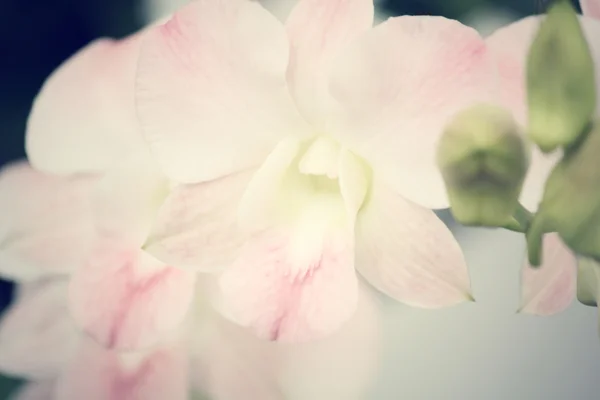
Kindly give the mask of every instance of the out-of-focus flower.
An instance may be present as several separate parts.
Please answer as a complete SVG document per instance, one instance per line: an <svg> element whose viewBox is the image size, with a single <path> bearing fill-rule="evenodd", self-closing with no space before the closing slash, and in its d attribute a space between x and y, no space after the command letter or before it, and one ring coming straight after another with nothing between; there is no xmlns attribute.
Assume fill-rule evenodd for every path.
<svg viewBox="0 0 600 400"><path fill-rule="evenodd" d="M140 133L134 110L134 78L142 32L121 41L99 40L90 44L67 61L48 78L34 103L28 123L26 141L28 158L35 170L23 163L4 169L0 182L2 217L7 222L0 243L0 258L7 261L1 266L9 276L19 279L33 266L46 273L73 273L70 285L72 314L83 329L107 347L131 349L150 345L182 322L192 301L196 277L194 273L166 265L140 250L146 240L154 217L171 184L161 173Z"/></svg>
<svg viewBox="0 0 600 400"><path fill-rule="evenodd" d="M219 307L232 320L254 329L259 336L282 341L302 341L329 334L354 312L357 289L356 268L371 284L390 296L411 305L431 308L447 306L470 299L468 274L459 247L447 229L427 207L447 207L442 179L435 164L435 145L449 117L475 102L496 100L495 71L484 41L475 31L454 21L438 17L404 17L391 19L373 28L373 1L303 0L294 8L284 26L256 3L243 1L201 0L182 8L167 24L147 34L142 46L137 79L137 106L143 132L168 178L185 184L171 192L160 211L145 250L169 264L196 269L207 265L221 271Z"/></svg>
<svg viewBox="0 0 600 400"><path fill-rule="evenodd" d="M359 309L349 324L323 343L306 345L301 348L287 347L259 340L248 332L224 319L209 306L202 290L197 291L193 307L185 323L153 347L137 352L121 353L104 348L78 331L68 313L68 280L59 278L20 284L17 298L0 322L0 372L31 380L15 398L21 400L46 399L67 400L138 400L188 399L192 395L202 394L213 400L281 400L286 399L321 400L362 398L374 374L380 340L379 336L377 306L367 292L363 293ZM322 389L318 371L323 365L336 366L336 363L360 364L328 372L328 378L336 381L335 388Z"/></svg>
<svg viewBox="0 0 600 400"><path fill-rule="evenodd" d="M539 315L549 315L557 313L567 308L575 296L577 285L577 259L555 232L544 235L543 243L542 264L534 268L526 261L524 265L521 279L522 295L520 312ZM527 52L540 24L540 17L530 17L503 28L492 35L488 41L496 50L499 69L504 81L506 103L525 103L525 63ZM524 187L522 201L532 211L537 210L547 178L561 155L557 153L547 156L542 155L540 151L534 150L530 171ZM596 68L596 84L600 86L600 67L600 21L592 18L594 8L600 5L598 0L581 2L584 12L593 12L580 18L580 22L589 45ZM527 107L519 108L523 113L517 116L525 123ZM595 115L600 115L600 107L596 106ZM591 276L587 273L581 275L580 280L585 276Z"/></svg>
<svg viewBox="0 0 600 400"><path fill-rule="evenodd" d="M491 104L480 104L459 112L447 126L439 144L437 158L447 189L454 218L463 225L486 226L496 227L509 225L518 207L518 201L528 164L528 149L518 126L509 110Z"/></svg>

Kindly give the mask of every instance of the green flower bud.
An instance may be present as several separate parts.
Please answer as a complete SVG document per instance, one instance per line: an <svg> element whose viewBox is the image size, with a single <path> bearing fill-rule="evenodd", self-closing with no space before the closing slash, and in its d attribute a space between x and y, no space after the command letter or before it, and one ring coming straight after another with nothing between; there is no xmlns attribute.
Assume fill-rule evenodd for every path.
<svg viewBox="0 0 600 400"><path fill-rule="evenodd" d="M528 135L544 152L550 152L559 147L567 147L573 144L584 131L592 118L596 105L596 88L593 59L577 15L569 0L557 0L550 8L530 48L527 65L527 86L529 113Z"/></svg>
<svg viewBox="0 0 600 400"><path fill-rule="evenodd" d="M600 275L600 265L592 259L580 258L578 262L577 285L577 297L579 302L588 306L597 307L597 303Z"/></svg>
<svg viewBox="0 0 600 400"><path fill-rule="evenodd" d="M532 226L544 226L537 231L556 231L570 248L580 255L595 258L600 258L600 156L600 125L595 125L584 137L582 141L575 147L566 152L563 158L555 167L546 183L544 194L538 213L532 222Z"/></svg>
<svg viewBox="0 0 600 400"><path fill-rule="evenodd" d="M518 206L518 199L528 165L527 147L520 134L519 129L512 116L508 111L493 105L481 104L458 113L447 126L438 148L437 162L445 182L450 201L452 214L457 221L465 225L484 226L503 226L511 223L513 215Z"/></svg>

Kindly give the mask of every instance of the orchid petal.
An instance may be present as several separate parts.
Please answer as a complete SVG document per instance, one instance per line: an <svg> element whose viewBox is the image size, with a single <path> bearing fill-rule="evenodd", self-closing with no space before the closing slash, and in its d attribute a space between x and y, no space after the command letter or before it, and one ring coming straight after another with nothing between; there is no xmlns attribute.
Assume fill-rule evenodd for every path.
<svg viewBox="0 0 600 400"><path fill-rule="evenodd" d="M67 280L55 280L43 282L24 284L28 288L5 313L0 323L0 369L2 373L35 379L51 378L58 375L63 367L68 363L78 341L78 333L73 325L68 313L67 290Z"/></svg>
<svg viewBox="0 0 600 400"><path fill-rule="evenodd" d="M132 154L109 170L100 181L94 197L95 219L97 229L101 235L126 240L138 246L142 246L147 239L158 212L169 191L168 182L161 172L157 163L152 159L147 151L139 151Z"/></svg>
<svg viewBox="0 0 600 400"><path fill-rule="evenodd" d="M28 157L34 167L49 173L66 174L102 171L143 143L136 119L134 105L134 89L135 71L139 49L140 34L119 41L100 39L88 45L68 60L49 77L35 100L27 125L26 146Z"/></svg>
<svg viewBox="0 0 600 400"><path fill-rule="evenodd" d="M90 196L97 179L93 176L62 178L41 173L33 169L25 162L18 162L3 168L0 174L0 275L17 280L30 280L49 275L66 274L78 268L82 263L94 237Z"/></svg>
<svg viewBox="0 0 600 400"><path fill-rule="evenodd" d="M290 53L290 62L287 72L287 77L291 91L298 106L306 118L317 125L321 124L326 116L325 112L329 109L328 74L333 60L337 53L363 32L371 28L373 23L374 9L373 0L302 0L297 3L287 20L286 27L291 44Z"/></svg>
<svg viewBox="0 0 600 400"><path fill-rule="evenodd" d="M330 76L330 91L343 109L333 129L341 142L370 164L374 173L384 180L399 193L418 204L431 208L443 208L449 206L443 181L435 161L438 140L450 118L459 111L478 102L495 100L496 96L492 65L483 40L476 31L455 21L439 17L418 17L407 16L389 19L363 35L337 58Z"/></svg>
<svg viewBox="0 0 600 400"><path fill-rule="evenodd" d="M458 243L450 231L433 212L404 199L380 182L375 181L369 201L359 215L356 230L356 263L358 271L377 289L397 300L412 306L427 308L437 308L449 306L472 299L470 292L470 280L464 257Z"/></svg>
<svg viewBox="0 0 600 400"><path fill-rule="evenodd" d="M89 262L72 277L70 288L70 299L71 313L80 327L107 348L134 349L150 346L178 327L184 319L193 298L195 278L193 273L165 265L139 249L125 244L108 240L99 243L90 256Z"/></svg>
<svg viewBox="0 0 600 400"><path fill-rule="evenodd" d="M180 182L193 183L212 180L258 165L285 134L304 134L305 127L287 91L284 75L288 57L288 46L283 26L256 2L235 0L200 0L192 2L175 14L167 24L151 31L143 42L139 64L137 87L138 111L144 132L167 176Z"/></svg>
<svg viewBox="0 0 600 400"><path fill-rule="evenodd" d="M229 265L235 259L237 252L248 237L240 232L237 219L239 203L253 172L242 172L213 181L190 185L182 185L173 189L158 212L153 229L144 247L145 251L162 261L171 265L197 271L218 271Z"/></svg>
<svg viewBox="0 0 600 400"><path fill-rule="evenodd" d="M323 340L299 344L282 349L285 361L281 368L285 398L289 400L300 400L304 399L319 400L341 399L348 400L361 400L368 397L366 392L371 386L377 377L381 363L383 334L383 320L382 305L364 284L360 286L358 307L353 317L336 332Z"/></svg>
<svg viewBox="0 0 600 400"><path fill-rule="evenodd" d="M57 384L56 400L78 400L82 399L97 400L184 400L188 398L187 366L187 358L184 349L176 344L164 345L143 353L119 353L104 348L91 341L85 341L79 349L76 357L65 372L61 376Z"/></svg>
<svg viewBox="0 0 600 400"><path fill-rule="evenodd" d="M194 378L192 382L198 391L206 394L211 398L222 400L237 400L242 399L255 400L284 400L277 379L279 371L278 346L273 343L261 340L247 330L225 319L210 307L205 307L204 311L199 314L197 325L194 329L195 345L192 360L192 369Z"/></svg>
<svg viewBox="0 0 600 400"><path fill-rule="evenodd" d="M580 3L582 11L584 16L587 16L593 18L600 19L600 1L598 0L580 0Z"/></svg>
<svg viewBox="0 0 600 400"><path fill-rule="evenodd" d="M572 302L575 297L576 290L577 262L575 255L563 244L557 233L552 233L544 235L543 244L542 266L533 268L527 263L523 266L521 281L521 301L520 312L530 314L547 316L558 313L566 309Z"/></svg>
<svg viewBox="0 0 600 400"><path fill-rule="evenodd" d="M250 327L260 338L285 342L302 342L330 335L355 313L357 298L357 278L353 267L352 232L348 230L330 231L323 236L308 227L315 221L304 219L306 226L272 228L249 240L236 261L220 277L221 296L215 303L226 317L246 327Z"/></svg>

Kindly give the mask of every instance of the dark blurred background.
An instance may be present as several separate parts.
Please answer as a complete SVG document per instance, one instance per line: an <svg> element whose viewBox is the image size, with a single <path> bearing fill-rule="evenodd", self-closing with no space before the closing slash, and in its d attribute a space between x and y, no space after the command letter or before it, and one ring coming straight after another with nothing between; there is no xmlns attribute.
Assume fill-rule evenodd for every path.
<svg viewBox="0 0 600 400"><path fill-rule="evenodd" d="M26 119L33 99L45 79L61 62L92 40L101 36L122 37L137 30L159 13L158 8L148 9L151 2L155 8L160 0L125 0L0 0L0 15L2 19L0 26L0 165L24 157L24 134ZM467 24L477 21L479 30L487 31L523 16L543 12L549 0L385 0L376 2L382 15L440 15L460 20ZM0 311L9 303L12 292L11 284L0 280ZM181 3L181 0L170 0L174 3ZM169 10L167 4L162 10ZM5 398L0 392L0 399Z"/></svg>

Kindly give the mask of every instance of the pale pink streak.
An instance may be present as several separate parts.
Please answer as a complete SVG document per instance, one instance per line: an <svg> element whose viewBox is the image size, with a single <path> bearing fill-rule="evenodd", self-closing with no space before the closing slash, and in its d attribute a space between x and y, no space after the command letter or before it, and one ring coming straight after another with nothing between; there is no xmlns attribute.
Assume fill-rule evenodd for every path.
<svg viewBox="0 0 600 400"><path fill-rule="evenodd" d="M437 142L450 118L459 110L482 101L497 101L497 91L493 65L483 40L476 31L455 21L439 17L417 17L408 16L390 19L364 34L337 57L330 75L330 91L341 107L340 119L331 126L340 140L369 163L377 177L384 180L400 194L425 207L444 208L449 206L444 185L435 161Z"/></svg>
<svg viewBox="0 0 600 400"><path fill-rule="evenodd" d="M358 283L353 264L353 245L350 233L342 230L329 232L320 247L307 248L301 259L294 254L293 249L296 231L292 227L269 230L249 240L236 261L221 276L219 281L222 297L217 304L225 315L243 326L251 327L260 338L285 342L301 342L329 335L354 314L356 308Z"/></svg>
<svg viewBox="0 0 600 400"><path fill-rule="evenodd" d="M70 273L82 264L94 238L94 233L91 216L91 193L97 181L96 176L77 176L69 178L62 178L44 174L33 169L25 162L18 162L5 166L0 173L0 275L17 280L32 280L45 276Z"/></svg>
<svg viewBox="0 0 600 400"><path fill-rule="evenodd" d="M141 250L125 244L108 241L100 243L94 250L87 265L74 274L70 283L70 304L71 312L77 323L82 329L107 348L130 349L146 347L156 343L165 335L175 330L183 321L187 313L194 295L195 275L190 272L163 264Z"/></svg>
<svg viewBox="0 0 600 400"><path fill-rule="evenodd" d="M520 312L530 314L547 316L558 313L566 309L572 302L575 297L577 273L577 260L575 256L562 241L557 233L550 233L545 235L543 243L542 265L536 268L531 267L526 261L523 267L521 281L521 301Z"/></svg>

